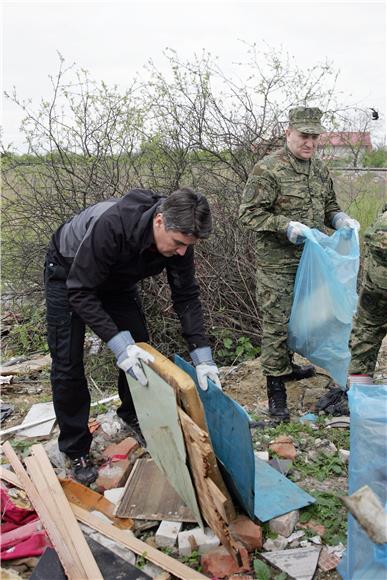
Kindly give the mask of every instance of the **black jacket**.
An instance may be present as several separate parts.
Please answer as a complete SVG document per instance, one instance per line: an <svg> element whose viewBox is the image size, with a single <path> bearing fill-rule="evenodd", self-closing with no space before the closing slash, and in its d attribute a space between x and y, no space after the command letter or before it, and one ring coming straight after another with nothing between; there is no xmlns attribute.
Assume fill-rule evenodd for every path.
<svg viewBox="0 0 387 580"><path fill-rule="evenodd" d="M147 190L133 189L121 198L104 201L87 208L60 227L53 235L48 252L66 269L70 304L89 327L106 343L119 332L117 326L102 306L101 297L107 293L134 290L137 282L166 270L174 308L180 319L183 336L187 340L189 349L210 345L204 330L202 310L199 294L199 287L195 278L194 251L191 245L183 256L165 257L158 252L154 243L153 230L153 218L162 199L160 195Z"/></svg>

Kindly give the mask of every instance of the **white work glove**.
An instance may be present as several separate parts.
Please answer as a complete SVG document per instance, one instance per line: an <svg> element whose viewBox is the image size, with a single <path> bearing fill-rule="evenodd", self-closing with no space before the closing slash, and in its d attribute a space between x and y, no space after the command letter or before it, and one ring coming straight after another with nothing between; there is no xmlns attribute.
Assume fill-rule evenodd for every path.
<svg viewBox="0 0 387 580"><path fill-rule="evenodd" d="M292 243L297 245L302 244L305 240L305 231L308 227L299 222L290 221L288 224L286 233L288 240Z"/></svg>
<svg viewBox="0 0 387 580"><path fill-rule="evenodd" d="M154 356L136 345L130 332L128 331L121 331L110 340L107 344L116 356L117 362L117 366L137 380L141 385L146 386L148 381L141 366L141 361L148 363L154 361Z"/></svg>
<svg viewBox="0 0 387 580"><path fill-rule="evenodd" d="M210 347L200 347L193 350L190 354L195 367L199 386L205 392L208 388L208 379L212 380L219 389L222 389L219 377L219 370L213 360Z"/></svg>
<svg viewBox="0 0 387 580"><path fill-rule="evenodd" d="M219 377L219 370L215 363L200 363L196 368L197 377L200 388L205 392L208 388L208 379L212 380L216 386L220 389L222 389Z"/></svg>
<svg viewBox="0 0 387 580"><path fill-rule="evenodd" d="M357 220L352 218L343 212L338 212L333 218L332 223L333 227L337 230L343 228L347 228L354 229L359 232L360 228L360 224Z"/></svg>

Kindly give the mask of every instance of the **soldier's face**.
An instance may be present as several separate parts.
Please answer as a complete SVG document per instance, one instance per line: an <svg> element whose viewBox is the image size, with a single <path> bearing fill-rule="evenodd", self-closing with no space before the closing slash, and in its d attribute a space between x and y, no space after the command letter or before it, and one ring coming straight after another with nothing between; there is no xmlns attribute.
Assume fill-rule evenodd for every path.
<svg viewBox="0 0 387 580"><path fill-rule="evenodd" d="M160 213L155 216L153 223L153 229L155 244L159 253L166 257L171 257L176 255L183 256L186 252L188 247L197 243L198 239L191 235L187 235L175 230L166 230L163 215Z"/></svg>
<svg viewBox="0 0 387 580"><path fill-rule="evenodd" d="M311 158L314 154L317 148L319 138L319 134L312 134L302 133L293 127L289 127L286 131L286 138L288 147L292 154L299 159L303 160L307 160Z"/></svg>

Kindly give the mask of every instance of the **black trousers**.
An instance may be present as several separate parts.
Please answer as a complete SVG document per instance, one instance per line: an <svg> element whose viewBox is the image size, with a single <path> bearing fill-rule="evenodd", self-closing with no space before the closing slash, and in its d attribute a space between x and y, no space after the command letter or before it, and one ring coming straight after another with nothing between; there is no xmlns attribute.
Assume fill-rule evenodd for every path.
<svg viewBox="0 0 387 580"><path fill-rule="evenodd" d="M46 258L44 275L47 312L47 329L48 343L52 359L51 380L54 408L60 430L59 441L59 449L72 459L89 452L92 438L88 428L88 423L91 399L84 370L83 356L85 332L85 325L81 318L72 310L68 298L65 269L55 261L55 257L48 254ZM136 342L148 342L149 338L144 315L139 297L135 289L129 289L124 291L107 293L100 297L104 307L116 324L119 330L129 330ZM121 401L117 414L128 422L136 416L132 399L124 372L120 370L118 377L118 391Z"/></svg>

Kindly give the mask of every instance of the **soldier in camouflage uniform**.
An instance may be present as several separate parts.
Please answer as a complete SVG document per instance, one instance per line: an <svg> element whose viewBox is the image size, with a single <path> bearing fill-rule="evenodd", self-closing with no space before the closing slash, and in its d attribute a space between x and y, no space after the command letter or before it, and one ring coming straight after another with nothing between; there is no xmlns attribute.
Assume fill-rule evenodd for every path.
<svg viewBox="0 0 387 580"><path fill-rule="evenodd" d="M371 383L378 355L382 341L387 331L387 203L377 221L365 232L365 259L364 272L360 291L358 311L355 319L350 341L352 357L350 368L349 385L360 383L364 384Z"/></svg>
<svg viewBox="0 0 387 580"><path fill-rule="evenodd" d="M315 372L312 365L301 367L292 363L292 355L287 346L287 335L296 273L303 247L305 225L323 230L325 226L336 228L347 227L359 227L358 223L342 212L337 202L332 180L328 170L322 162L314 157L320 133L326 131L321 124L322 112L317 108L297 107L289 111L289 126L286 130L286 144L283 148L264 158L255 165L245 187L239 216L243 225L256 232L257 248L257 299L262 319L261 365L266 376L270 415L278 420L289 420L289 412L287 408L285 381L298 380L312 376Z"/></svg>

